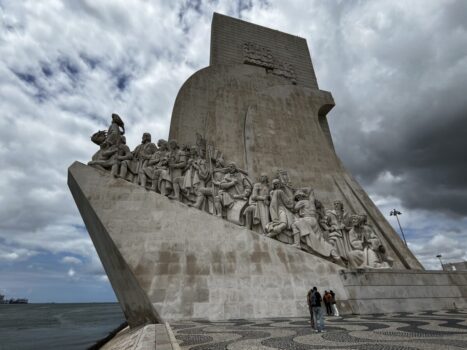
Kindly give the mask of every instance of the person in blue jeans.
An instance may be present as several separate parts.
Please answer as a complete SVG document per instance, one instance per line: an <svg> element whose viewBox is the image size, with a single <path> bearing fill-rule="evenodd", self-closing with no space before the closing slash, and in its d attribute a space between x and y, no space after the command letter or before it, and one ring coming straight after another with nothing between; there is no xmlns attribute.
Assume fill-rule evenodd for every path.
<svg viewBox="0 0 467 350"><path fill-rule="evenodd" d="M322 298L316 287L313 287L311 297L311 308L312 310L315 327L316 332L323 332L324 330L324 317L321 305L322 303Z"/></svg>
<svg viewBox="0 0 467 350"><path fill-rule="evenodd" d="M310 316L310 320L311 328L315 329L314 317L311 304L311 298L313 291L313 289L310 289L307 294L307 302L309 310Z"/></svg>

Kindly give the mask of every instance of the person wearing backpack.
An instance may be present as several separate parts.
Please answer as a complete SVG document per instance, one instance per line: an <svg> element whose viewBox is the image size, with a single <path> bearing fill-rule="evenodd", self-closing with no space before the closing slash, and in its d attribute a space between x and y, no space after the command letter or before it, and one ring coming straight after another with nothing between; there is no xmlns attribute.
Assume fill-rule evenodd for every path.
<svg viewBox="0 0 467 350"><path fill-rule="evenodd" d="M322 298L316 287L313 287L313 288L311 296L311 305L313 316L315 323L315 328L316 332L323 332L324 330L324 318L322 308L321 309Z"/></svg>

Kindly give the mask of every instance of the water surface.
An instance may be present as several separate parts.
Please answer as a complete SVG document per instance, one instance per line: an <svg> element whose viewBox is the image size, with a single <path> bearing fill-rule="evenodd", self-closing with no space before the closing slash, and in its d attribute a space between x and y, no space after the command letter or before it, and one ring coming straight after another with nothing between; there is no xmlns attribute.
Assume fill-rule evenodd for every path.
<svg viewBox="0 0 467 350"><path fill-rule="evenodd" d="M125 321L120 306L116 303L78 303L76 304L54 304L0 305L0 350L53 349L85 349L93 345L99 340L106 337L109 333Z"/></svg>

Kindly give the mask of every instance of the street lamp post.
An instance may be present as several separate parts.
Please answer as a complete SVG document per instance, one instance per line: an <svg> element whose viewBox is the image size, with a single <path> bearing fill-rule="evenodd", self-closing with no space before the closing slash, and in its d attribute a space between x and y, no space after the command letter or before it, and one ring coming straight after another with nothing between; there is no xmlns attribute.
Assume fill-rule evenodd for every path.
<svg viewBox="0 0 467 350"><path fill-rule="evenodd" d="M441 257L442 259L442 255L440 254L439 253L436 257L439 259L442 269L443 270L444 270L444 266Z"/></svg>
<svg viewBox="0 0 467 350"><path fill-rule="evenodd" d="M401 226L400 222L398 218L398 214L399 215L403 214L395 209L394 209L390 212L390 216L395 216L397 220L402 236L405 244L407 247L407 244L404 233Z"/></svg>

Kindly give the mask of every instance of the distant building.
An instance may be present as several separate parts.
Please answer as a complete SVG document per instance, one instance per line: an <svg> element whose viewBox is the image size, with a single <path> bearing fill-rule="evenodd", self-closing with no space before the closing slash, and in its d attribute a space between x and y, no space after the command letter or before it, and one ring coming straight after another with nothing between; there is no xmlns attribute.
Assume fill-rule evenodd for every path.
<svg viewBox="0 0 467 350"><path fill-rule="evenodd" d="M444 263L443 266L443 270L448 271L467 271L467 261L461 261L463 262L448 263Z"/></svg>
<svg viewBox="0 0 467 350"><path fill-rule="evenodd" d="M15 298L9 299L5 299L5 296L1 294L0 295L0 304L27 304L29 303L28 299L24 298L19 298L13 299Z"/></svg>

